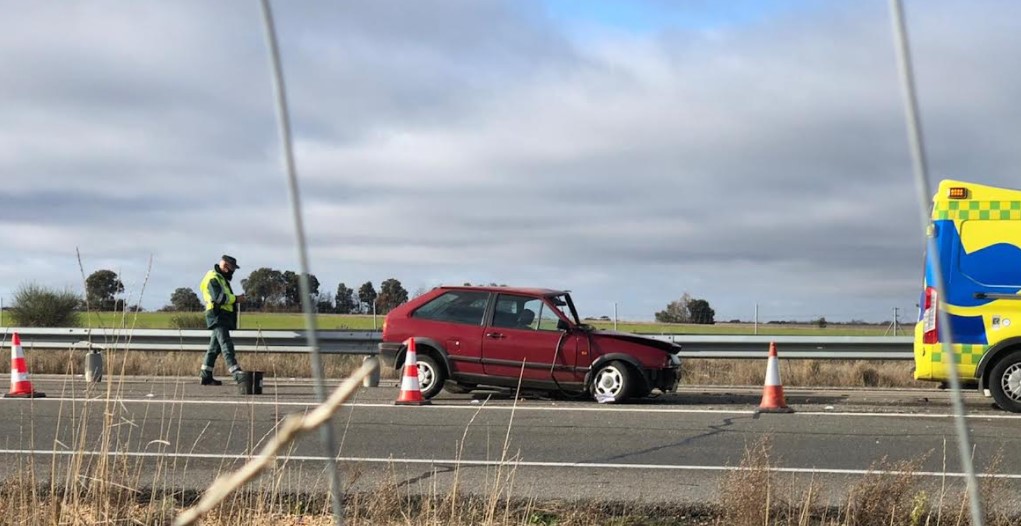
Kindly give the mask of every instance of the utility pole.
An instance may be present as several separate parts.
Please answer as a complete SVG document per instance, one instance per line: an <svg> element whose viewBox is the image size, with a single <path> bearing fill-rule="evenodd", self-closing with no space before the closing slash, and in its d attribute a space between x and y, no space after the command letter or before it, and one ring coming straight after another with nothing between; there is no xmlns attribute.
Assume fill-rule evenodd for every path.
<svg viewBox="0 0 1021 526"><path fill-rule="evenodd" d="M758 334L758 330L759 308L757 302L754 306L754 334L756 335Z"/></svg>
<svg viewBox="0 0 1021 526"><path fill-rule="evenodd" d="M617 311L617 302L613 302L613 327L616 332L617 328L617 322L618 318Z"/></svg>
<svg viewBox="0 0 1021 526"><path fill-rule="evenodd" d="M898 336L899 326L899 307L893 307L894 315L893 320L890 326L888 326L886 331L884 335L890 333L891 329L894 336Z"/></svg>

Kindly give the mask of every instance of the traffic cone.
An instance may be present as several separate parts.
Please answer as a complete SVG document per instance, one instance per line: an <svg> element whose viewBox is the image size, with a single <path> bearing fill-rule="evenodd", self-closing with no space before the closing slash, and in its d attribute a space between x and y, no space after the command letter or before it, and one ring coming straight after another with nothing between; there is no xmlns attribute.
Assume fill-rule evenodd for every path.
<svg viewBox="0 0 1021 526"><path fill-rule="evenodd" d="M759 412L774 413L791 413L794 411L786 405L783 391L783 387L780 379L779 366L775 342L771 342L769 348L769 353L764 387L762 400L758 409Z"/></svg>
<svg viewBox="0 0 1021 526"><path fill-rule="evenodd" d="M404 368L401 385L401 390L397 399L394 405L430 405L429 401L423 398L418 377L417 357L415 347L415 339L409 338L405 343L407 347Z"/></svg>
<svg viewBox="0 0 1021 526"><path fill-rule="evenodd" d="M39 398L46 397L44 393L34 391L29 376L19 335L13 332L11 359L11 389L10 393L4 395L4 398Z"/></svg>

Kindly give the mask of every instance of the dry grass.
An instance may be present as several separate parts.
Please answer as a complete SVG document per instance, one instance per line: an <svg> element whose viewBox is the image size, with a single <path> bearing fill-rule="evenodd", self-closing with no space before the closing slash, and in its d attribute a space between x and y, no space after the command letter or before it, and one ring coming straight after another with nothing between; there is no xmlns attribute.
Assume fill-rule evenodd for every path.
<svg viewBox="0 0 1021 526"><path fill-rule="evenodd" d="M761 436L747 447L740 466L722 479L715 502L701 505L627 503L609 499L582 502L514 497L515 459L504 447L502 466L489 472L485 481L472 492L454 489L422 493L401 479L392 466L387 476L368 491L350 492L350 486L362 476L357 467L347 466L349 491L345 492L345 523L354 526L451 526L468 524L490 526L544 525L551 526L742 526L746 525L825 526L966 526L969 522L962 488L944 488L931 495L920 489L921 478L915 474L925 457L899 463L879 462L852 484L841 502L821 502L815 481L797 487L791 475L777 472L783 461L772 453L770 436ZM140 462L122 455L133 437L106 425L102 434L73 444L80 452L94 439L106 445L109 454L101 458L77 456L69 460L68 468L37 461L31 457L17 459L17 471L0 485L0 523L14 525L169 524L183 509L197 501L199 493L179 489L188 465L175 464L169 459L143 469ZM332 525L329 497L325 489L297 495L280 490L287 476L283 464L273 468L243 492L238 492L202 517L202 525L273 525L277 524ZM1019 524L1021 517L1009 515L1013 499L1003 479L985 479L981 491L988 526ZM173 434L180 415L160 416L168 434ZM80 422L99 415L77 414L69 418L80 433ZM116 403L102 409L104 418L120 417ZM986 470L990 473L1000 461L995 459Z"/></svg>
<svg viewBox="0 0 1021 526"><path fill-rule="evenodd" d="M932 451L908 460L891 462L884 458L873 464L866 473L850 484L841 502L820 503L820 489L814 479L799 486L792 476L781 476L777 469L781 462L772 452L770 436L762 436L746 449L739 468L722 477L718 493L721 506L714 524L734 526L783 525L810 526L966 526L971 524L966 492L960 479L949 484L945 478L937 491L926 491L923 479L917 473ZM988 526L1004 526L1021 524L1021 516L1016 515L1020 498L1008 488L1008 480L1001 478L980 478L979 483L979 496L984 514L983 525ZM995 473L1002 460L1002 450L986 467L984 473Z"/></svg>
<svg viewBox="0 0 1021 526"><path fill-rule="evenodd" d="M927 503L927 495L923 492L916 492L917 478L915 474L924 460L925 456L914 459L893 463L884 458L873 465L867 474L851 487L846 506L846 515L844 523L850 526L867 526L879 524L915 524L922 517L928 514Z"/></svg>
<svg viewBox="0 0 1021 526"><path fill-rule="evenodd" d="M783 385L789 387L908 387L931 388L932 382L919 382L913 379L913 363L908 361L817 360L786 360L780 359L780 372ZM682 363L682 385L763 385L765 371L765 360L686 359Z"/></svg>
<svg viewBox="0 0 1021 526"><path fill-rule="evenodd" d="M852 484L842 502L822 502L814 481L805 486L776 471L783 461L772 453L768 435L747 446L740 468L725 475L714 502L699 506L666 504L650 505L607 500L578 502L516 498L514 492L516 456L503 447L499 469L494 469L483 486L469 493L456 485L447 492L417 493L394 474L369 491L345 494L345 523L352 525L477 525L620 526L763 525L832 526L882 525L895 526L962 526L970 524L963 489L944 487L936 494L919 489L921 478L914 474L925 458L893 464L882 461ZM181 489L189 466L176 462L170 449L154 466L119 453L136 448L135 426L118 424L129 416L117 401L119 388L115 379L105 383L108 403L76 409L60 408L73 438L66 446L79 453L62 462L41 463L33 457L15 459L15 474L0 483L0 523L16 525L169 524L182 509L195 503L199 494ZM288 475L282 467L271 471L246 490L235 494L202 518L203 525L333 524L326 489L298 495L280 490ZM849 385L896 385L895 379L909 374L901 362L856 362L788 361L783 363L783 378L787 385L835 385L840 377ZM121 374L194 374L201 356L196 353L148 353L108 352L106 370ZM761 385L763 369L762 363L736 360L688 360L686 377L717 383ZM980 489L987 526L1021 525L1021 517L1010 515L1018 506L1004 479L983 479ZM246 368L263 370L280 377L308 375L306 356L243 353L241 359ZM77 371L85 353L30 353L30 369L36 373L64 373ZM325 356L327 376L344 377L361 364L361 357ZM154 417L169 443L180 430L180 408ZM85 421L98 418L106 420L101 432L89 437ZM94 458L81 453L95 448L108 453ZM999 460L986 467L986 472L995 473ZM244 453L255 450L259 444L253 442ZM360 475L349 471L350 483Z"/></svg>
<svg viewBox="0 0 1021 526"><path fill-rule="evenodd" d="M195 352L155 352L109 351L104 353L104 369L108 372L122 372L130 376L198 376L204 354ZM244 370L266 371L267 377L288 378L310 378L310 359L308 354L242 353L236 355ZM31 351L26 348L26 362L31 374L64 374L72 371L78 373L82 371L86 352L80 350L72 351ZM364 360L362 356L324 354L321 359L326 378L345 378L358 368ZM227 376L226 368L222 359L218 359L214 375ZM382 377L397 378L394 370L383 368ZM9 372L9 363L0 372Z"/></svg>
<svg viewBox="0 0 1021 526"><path fill-rule="evenodd" d="M916 382L912 376L913 363L902 361L790 360L781 360L781 378L786 387L907 387L932 388L932 382ZM117 351L104 353L105 371L120 371L133 376L197 376L204 355L196 352L126 352ZM764 380L765 360L686 359L682 366L682 385L736 385L761 386ZM305 354L279 354L259 352L240 352L237 358L245 369L265 371L269 377L290 378L305 378L310 376L309 356ZM62 374L72 371L81 372L84 361L84 351L32 351L27 347L26 358L29 370L33 374ZM327 378L345 378L360 366L363 357L327 354L322 356L324 371ZM396 374L392 369L383 367L382 378L396 378ZM218 360L215 375L224 376L226 372L222 360ZM9 363L5 362L0 367L0 374L9 372Z"/></svg>
<svg viewBox="0 0 1021 526"><path fill-rule="evenodd" d="M776 459L772 458L771 442L769 436L764 436L752 445L747 447L739 469L728 473L722 480L719 489L720 501L727 504L723 507L722 515L727 524L735 526L756 526L770 523L771 516L775 519L778 502L776 473L770 469L776 466Z"/></svg>

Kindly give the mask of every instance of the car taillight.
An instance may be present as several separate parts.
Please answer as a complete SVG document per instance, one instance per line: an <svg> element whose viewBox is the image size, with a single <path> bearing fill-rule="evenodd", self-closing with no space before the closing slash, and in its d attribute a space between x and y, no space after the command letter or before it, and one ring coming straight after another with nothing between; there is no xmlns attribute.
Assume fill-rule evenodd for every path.
<svg viewBox="0 0 1021 526"><path fill-rule="evenodd" d="M385 341L387 334L387 329L388 327L387 318L385 317L382 324L382 337Z"/></svg>
<svg viewBox="0 0 1021 526"><path fill-rule="evenodd" d="M924 302L924 306L922 318L923 328L923 344L934 344L938 342L937 319L938 303L937 290L932 287L925 288Z"/></svg>

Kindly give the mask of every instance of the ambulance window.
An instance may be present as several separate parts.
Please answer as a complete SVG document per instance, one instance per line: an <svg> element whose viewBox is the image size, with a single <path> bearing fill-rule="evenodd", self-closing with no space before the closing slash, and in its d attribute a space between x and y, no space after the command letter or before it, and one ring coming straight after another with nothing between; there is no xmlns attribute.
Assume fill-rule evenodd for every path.
<svg viewBox="0 0 1021 526"><path fill-rule="evenodd" d="M960 229L962 250L959 256L959 267L962 273L978 283L990 286L1021 287L1021 221L999 220L971 220L962 222Z"/></svg>

